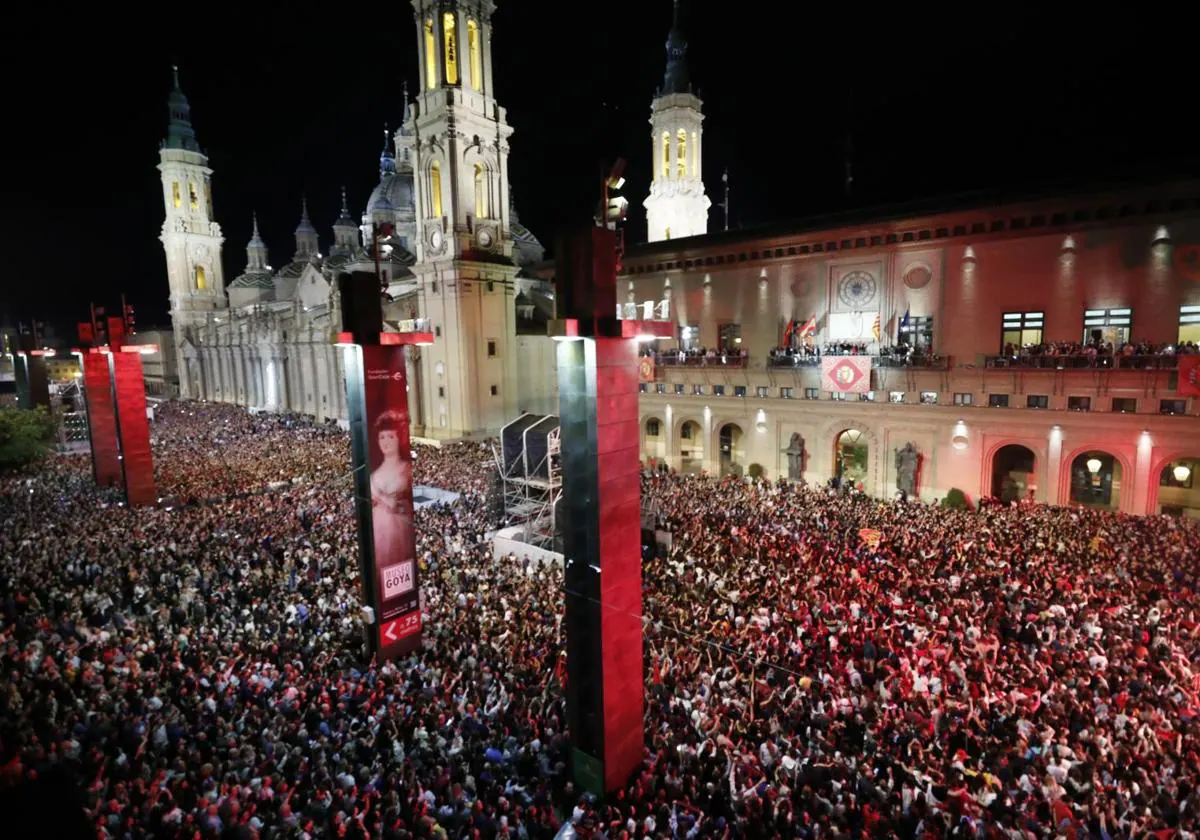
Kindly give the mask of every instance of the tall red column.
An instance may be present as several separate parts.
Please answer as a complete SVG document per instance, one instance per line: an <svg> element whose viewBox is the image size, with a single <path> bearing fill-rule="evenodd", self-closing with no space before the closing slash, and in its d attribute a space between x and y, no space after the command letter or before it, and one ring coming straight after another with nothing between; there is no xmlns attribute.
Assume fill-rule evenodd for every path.
<svg viewBox="0 0 1200 840"><path fill-rule="evenodd" d="M87 408L89 433L93 462L94 475L98 486L109 487L117 485L121 480L121 470L116 423L116 412L112 389L112 381L107 354L84 352L82 356L83 378Z"/></svg>
<svg viewBox="0 0 1200 840"><path fill-rule="evenodd" d="M152 505L156 503L157 495L150 441L143 369L140 354L133 352L115 352L108 355L117 405L117 427L121 450L121 463L128 504L132 506Z"/></svg>

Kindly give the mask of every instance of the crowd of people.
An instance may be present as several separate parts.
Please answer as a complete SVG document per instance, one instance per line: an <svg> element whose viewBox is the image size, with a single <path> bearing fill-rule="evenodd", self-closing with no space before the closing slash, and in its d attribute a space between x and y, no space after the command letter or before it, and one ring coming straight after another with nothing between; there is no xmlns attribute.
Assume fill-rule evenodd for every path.
<svg viewBox="0 0 1200 840"><path fill-rule="evenodd" d="M562 677L561 571L520 557L492 560L487 446L415 447L415 482L461 493L455 504L423 506L416 514L424 619L424 648L406 660L383 664L365 659L348 442L338 429L221 406L178 402L159 410L152 433L162 504L129 510L115 491L95 489L86 458L57 458L0 482L0 787L59 774L73 781L94 836L105 838L552 838L567 819L583 835L607 838L785 837L1192 838L1200 811L1200 617L1196 583L1200 528L1188 521L1039 506L987 506L974 513L741 479L646 474L643 486L673 544L643 566L647 757L626 788L596 802L571 781Z"/></svg>

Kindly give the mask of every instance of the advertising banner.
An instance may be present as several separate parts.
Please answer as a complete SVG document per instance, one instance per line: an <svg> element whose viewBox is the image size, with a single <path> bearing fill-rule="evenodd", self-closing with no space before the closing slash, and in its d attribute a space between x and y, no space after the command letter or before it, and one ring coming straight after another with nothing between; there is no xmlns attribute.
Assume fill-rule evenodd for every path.
<svg viewBox="0 0 1200 840"><path fill-rule="evenodd" d="M117 486L121 479L121 465L119 456L115 409L108 358L107 354L84 353L82 357L83 363L83 374L94 474L98 486L105 487Z"/></svg>
<svg viewBox="0 0 1200 840"><path fill-rule="evenodd" d="M140 355L135 353L114 353L110 355L117 406L118 430L122 455L121 461L128 505L133 506L154 505L157 496L151 450L143 369Z"/></svg>
<svg viewBox="0 0 1200 840"><path fill-rule="evenodd" d="M870 384L871 376L871 356L826 356L821 359L822 376L821 389L832 392L857 393L866 393L871 390Z"/></svg>
<svg viewBox="0 0 1200 840"><path fill-rule="evenodd" d="M372 560L374 571L374 595L380 659L389 659L404 655L420 647L422 626L416 558L413 505L413 476L404 346L362 346L367 468L370 478Z"/></svg>
<svg viewBox="0 0 1200 840"><path fill-rule="evenodd" d="M649 383L654 381L655 377L655 358L651 355L642 355L639 361L639 377L641 382Z"/></svg>

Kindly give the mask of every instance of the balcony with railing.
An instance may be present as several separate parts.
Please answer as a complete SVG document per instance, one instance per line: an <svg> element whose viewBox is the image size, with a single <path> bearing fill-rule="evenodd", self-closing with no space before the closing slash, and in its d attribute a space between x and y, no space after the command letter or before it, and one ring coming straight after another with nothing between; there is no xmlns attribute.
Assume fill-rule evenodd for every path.
<svg viewBox="0 0 1200 840"><path fill-rule="evenodd" d="M690 368L711 367L720 368L743 369L749 366L749 358L745 353L737 352L722 353L714 352L706 354L666 352L652 354L658 367L683 367Z"/></svg>
<svg viewBox="0 0 1200 840"><path fill-rule="evenodd" d="M1089 371L1106 370L1174 370L1178 363L1178 356L1173 354L1127 355L1078 355L1001 355L985 357L985 368L1007 368L1005 369L1066 371L1075 370Z"/></svg>

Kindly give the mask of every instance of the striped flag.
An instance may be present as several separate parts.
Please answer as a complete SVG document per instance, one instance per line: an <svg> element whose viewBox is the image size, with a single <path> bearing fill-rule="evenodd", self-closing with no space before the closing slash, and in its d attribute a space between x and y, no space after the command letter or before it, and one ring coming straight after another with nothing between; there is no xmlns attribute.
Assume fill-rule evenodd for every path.
<svg viewBox="0 0 1200 840"><path fill-rule="evenodd" d="M872 326L872 333L873 337L876 342L880 341L881 329L881 324L880 315L876 312Z"/></svg>

